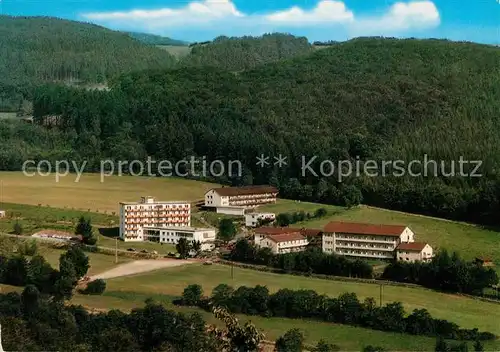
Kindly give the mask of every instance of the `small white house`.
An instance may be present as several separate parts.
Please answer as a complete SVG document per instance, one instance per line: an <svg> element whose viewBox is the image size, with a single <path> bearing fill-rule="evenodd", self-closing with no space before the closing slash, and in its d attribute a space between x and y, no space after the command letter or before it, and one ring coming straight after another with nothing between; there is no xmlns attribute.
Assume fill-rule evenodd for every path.
<svg viewBox="0 0 500 352"><path fill-rule="evenodd" d="M408 243L401 243L396 249L396 254L397 260L402 261L413 262L420 261L425 262L430 261L433 257L433 248L429 244L420 242L412 242Z"/></svg>
<svg viewBox="0 0 500 352"><path fill-rule="evenodd" d="M0 210L0 218L5 218L6 216L6 211Z"/></svg>
<svg viewBox="0 0 500 352"><path fill-rule="evenodd" d="M276 215L273 213L247 213L249 214L245 214L245 225L248 227L255 227L258 225L259 221L267 221L272 222L276 219Z"/></svg>

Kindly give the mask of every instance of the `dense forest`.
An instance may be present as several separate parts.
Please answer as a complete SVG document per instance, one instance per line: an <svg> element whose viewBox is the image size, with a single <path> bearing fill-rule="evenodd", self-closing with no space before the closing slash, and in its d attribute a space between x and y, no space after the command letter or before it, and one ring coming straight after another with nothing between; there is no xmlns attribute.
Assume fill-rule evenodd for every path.
<svg viewBox="0 0 500 352"><path fill-rule="evenodd" d="M43 17L20 17L0 16L0 111L17 109L23 97L30 97L30 88L42 82L62 81L67 82L105 82L111 77L135 70L172 67L176 59L163 50L142 44L125 34L90 24Z"/></svg>
<svg viewBox="0 0 500 352"><path fill-rule="evenodd" d="M253 37L247 36L239 38L222 36L217 38L213 41L205 44L192 45L191 53L183 59L179 65L203 67L209 66L224 69L231 71L239 71L253 68L262 64L274 62L302 55L311 53L313 48L305 37L295 37L291 35L274 33L275 34L267 34L260 37Z"/></svg>
<svg viewBox="0 0 500 352"><path fill-rule="evenodd" d="M235 74L219 68L188 68L165 71L157 70L126 74L114 81L112 92L91 92L55 87L44 87L37 90L34 102L36 119L41 123L45 115L60 115L59 128L50 130L38 127L3 125L0 130L6 143L19 153L6 152L0 160L2 169L19 169L22 157L88 159L90 167L99 168L99 159L108 157L118 160L144 159L148 156L175 161L191 155L204 156L209 160L241 160L245 173L239 177L218 177L217 181L235 184L268 183L278 186L283 197L328 203L350 205L361 202L395 209L491 224L498 224L500 180L495 170L499 163L500 151L497 141L500 129L500 49L488 46L433 40L407 40L363 38L336 45L306 56L265 65ZM320 174L319 160L351 160L353 164L373 160L377 162L401 160L407 164L413 160L423 161L426 153L429 159L445 162L446 170L428 168L431 175L437 170L437 177L425 177L425 170L417 164L411 171L422 172L422 176L392 174L390 168L385 177L368 177L363 172L339 179L336 174ZM482 160L481 177L448 176L453 161L458 164L461 157L466 160ZM256 166L256 155L287 156L288 166L280 169ZM317 161L311 164L312 171L302 172L303 162L315 156ZM466 165L463 172L472 173L474 165Z"/></svg>
<svg viewBox="0 0 500 352"><path fill-rule="evenodd" d="M143 43L150 45L161 45L182 46L186 46L189 44L183 41L157 35L145 33L131 32L125 32L130 36L135 39Z"/></svg>
<svg viewBox="0 0 500 352"><path fill-rule="evenodd" d="M271 34L260 37L251 37L235 38L219 37L207 45L195 44L189 56L179 60L165 50L160 49L154 46L187 46L189 43L165 37L142 33L113 31L96 25L47 17L13 17L0 15L0 111L17 111L25 100L32 100L32 89L42 83L53 82L72 84L106 83L118 75L133 71L191 66L213 66L238 71L244 69L310 52L312 47L305 38L296 38L290 35L280 34Z"/></svg>
<svg viewBox="0 0 500 352"><path fill-rule="evenodd" d="M224 175L210 180L231 184L272 184L278 186L282 197L350 206L360 202L395 209L497 226L500 207L500 177L496 171L500 161L500 147L497 142L500 131L500 48L492 46L436 40L404 40L377 38L359 38L315 51L306 39L281 34L267 35L260 38L218 38L211 43L192 46L192 54L171 69L170 56L141 44L124 34L89 25L41 18L27 20L2 17L2 27L17 26L41 29L27 39L23 31L8 30L3 47L18 47L20 60L9 60L8 77L38 76L22 58L36 58L44 63L38 73L45 72L57 61L43 56L71 42L66 36L79 32L68 55L75 58L90 47L99 59L88 61L82 67L109 67L109 91L90 91L47 84L28 90L33 104L37 125L32 126L0 121L0 134L3 148L0 153L0 170L20 170L23 160L34 159L89 161L87 170L98 171L100 159L128 160L152 158L174 162L192 156L221 161L241 160L243 175ZM279 168L256 166L256 156L287 156L287 167ZM23 84L3 85L0 95L22 97L27 91ZM350 161L355 168L350 176L338 174L347 170L336 163L342 160ZM460 169L459 160L482 161L479 170L473 162ZM56 116L57 127L46 128L47 116ZM402 161L404 175L397 170L394 161ZM57 25L46 29L45 21L56 21ZM37 48L37 55L27 56L30 47ZM424 167L425 158L437 161ZM474 170L483 177L468 177ZM362 171L370 163L370 176ZM374 162L379 176L372 177ZM64 61L78 65L77 59ZM138 70L146 67L158 67L150 70ZM90 70L97 81L96 70Z"/></svg>

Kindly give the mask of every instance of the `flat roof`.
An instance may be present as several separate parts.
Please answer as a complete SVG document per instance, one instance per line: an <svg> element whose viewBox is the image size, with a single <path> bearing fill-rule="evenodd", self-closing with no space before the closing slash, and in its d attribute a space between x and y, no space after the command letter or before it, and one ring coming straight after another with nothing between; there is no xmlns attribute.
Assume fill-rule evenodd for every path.
<svg viewBox="0 0 500 352"><path fill-rule="evenodd" d="M213 191L217 192L221 196L231 196L250 195L259 194L274 193L278 194L278 190L276 187L267 185L255 185L251 186L231 187L227 187L213 188L206 193Z"/></svg>
<svg viewBox="0 0 500 352"><path fill-rule="evenodd" d="M146 226L143 227L144 230L161 230L166 231L164 230L179 231L187 231L191 232L200 231L216 231L216 229L203 228L189 227L170 226L166 227Z"/></svg>
<svg viewBox="0 0 500 352"><path fill-rule="evenodd" d="M147 205L170 204L168 205L177 204L191 204L191 202L189 201L155 201L151 203L144 203L139 201L137 202L121 202L118 204L125 205Z"/></svg>

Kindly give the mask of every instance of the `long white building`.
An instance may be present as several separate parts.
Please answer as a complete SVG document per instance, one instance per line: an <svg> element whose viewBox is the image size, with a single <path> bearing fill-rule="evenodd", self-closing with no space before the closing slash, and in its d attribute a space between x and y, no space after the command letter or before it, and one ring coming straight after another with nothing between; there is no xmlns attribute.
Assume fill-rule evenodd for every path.
<svg viewBox="0 0 500 352"><path fill-rule="evenodd" d="M402 243L410 243L414 242L414 234L407 226L401 225L381 225L341 222L329 222L324 229L322 239L322 248L324 253L335 253L348 256L367 258L384 259L390 259L395 258L396 248Z"/></svg>
<svg viewBox="0 0 500 352"><path fill-rule="evenodd" d="M179 239L184 238L189 242L198 241L200 242L202 251L209 251L215 248L216 233L215 229L186 227L178 227L175 226L171 227L143 227L143 236L144 240L149 241L170 244L174 245L178 243Z"/></svg>
<svg viewBox="0 0 500 352"><path fill-rule="evenodd" d="M246 209L253 209L261 205L272 203L275 203L278 195L278 189L271 186L245 186L241 187L225 187L210 189L205 195L205 207L211 208L215 208L218 213L244 216Z"/></svg>
<svg viewBox="0 0 500 352"><path fill-rule="evenodd" d="M191 206L189 202L175 202L170 201L166 202L157 201L151 197L143 197L140 202L120 202L120 238L125 241L144 241L143 230L144 227L190 227L191 210Z"/></svg>

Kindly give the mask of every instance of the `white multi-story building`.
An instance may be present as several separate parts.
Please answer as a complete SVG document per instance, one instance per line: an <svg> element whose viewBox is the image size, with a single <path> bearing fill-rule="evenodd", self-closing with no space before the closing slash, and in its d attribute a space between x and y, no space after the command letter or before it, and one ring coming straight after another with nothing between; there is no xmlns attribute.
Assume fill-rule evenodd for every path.
<svg viewBox="0 0 500 352"><path fill-rule="evenodd" d="M151 197L143 197L140 202L124 202L120 203L120 238L125 241L144 241L143 230L144 227L190 227L191 204L187 202L160 202Z"/></svg>
<svg viewBox="0 0 500 352"><path fill-rule="evenodd" d="M397 255L396 253L397 260L402 261L412 262L419 261L427 262L433 259L433 248L429 244L420 242L412 242L410 243L401 243L396 249Z"/></svg>
<svg viewBox="0 0 500 352"><path fill-rule="evenodd" d="M245 214L245 225L248 227L254 227L258 226L260 220L261 221L265 221L270 223L274 221L276 219L276 215L273 213L249 213Z"/></svg>
<svg viewBox="0 0 500 352"><path fill-rule="evenodd" d="M245 186L243 187L225 187L210 189L205 195L205 207L211 208L215 208L218 213L237 215L244 215L246 209L252 209L264 204L275 203L278 192L277 188L270 186Z"/></svg>
<svg viewBox="0 0 500 352"><path fill-rule="evenodd" d="M279 254L302 251L306 249L309 243L306 237L302 234L300 229L286 228L277 228L267 227L258 229L257 229L254 236L254 242L257 247L266 247L271 249L274 254Z"/></svg>
<svg viewBox="0 0 500 352"><path fill-rule="evenodd" d="M143 236L144 240L175 245L177 244L180 238L186 238L187 242L200 241L202 251L209 251L215 248L216 233L215 229L186 227L177 227L143 227Z"/></svg>
<svg viewBox="0 0 500 352"><path fill-rule="evenodd" d="M396 248L402 243L407 243L414 242L414 234L407 226L401 225L380 225L342 222L329 222L324 229L322 239L322 246L323 252L330 253L334 253L349 256L373 259L391 259L395 257L396 253Z"/></svg>

